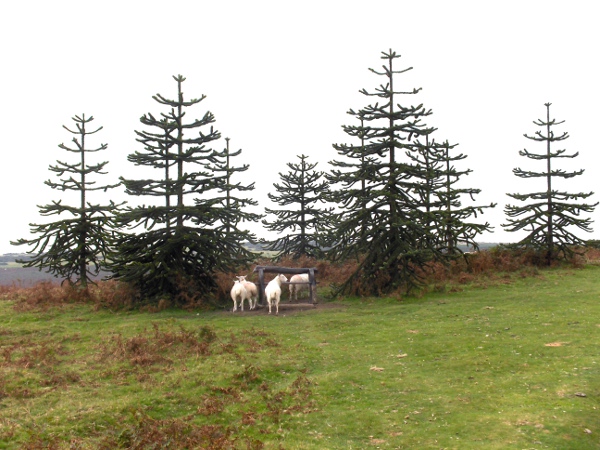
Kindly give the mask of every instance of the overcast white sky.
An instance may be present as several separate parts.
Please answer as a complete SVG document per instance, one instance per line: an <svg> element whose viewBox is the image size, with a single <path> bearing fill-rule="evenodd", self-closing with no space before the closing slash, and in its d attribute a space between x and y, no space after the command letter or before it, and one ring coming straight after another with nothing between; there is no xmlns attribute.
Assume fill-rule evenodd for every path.
<svg viewBox="0 0 600 450"><path fill-rule="evenodd" d="M188 78L183 87L186 98L208 96L190 115L201 117L207 109L216 114L215 128L231 140L231 148L243 150L236 162L251 164L244 181L255 181L259 212L271 206L266 195L297 155L305 154L323 170L338 156L331 144L351 141L340 126L354 123L346 111L363 107L372 100L358 93L362 88L372 91L382 80L367 69L382 67L381 52L392 49L403 56L398 66L415 68L395 81L398 90L423 89L402 103L422 103L433 111L426 124L437 127L436 140L459 144L459 151L469 156L460 167L474 169L463 184L483 190L475 204L499 203L481 218L496 228L479 241L511 242L523 236L502 231L507 192L527 193L542 188L534 180L523 181L511 174L514 167L541 170L538 164L518 155L520 148L541 153L540 145L522 137L539 129L531 122L545 116L544 102L552 102L551 116L566 121L556 131L568 131L571 137L560 147L581 155L563 163L567 170L585 168L584 174L563 185L570 192L595 191L592 202L600 200L598 138L600 91L598 55L600 32L596 2L575 0L433 1L227 1L155 0L47 1L3 2L0 8L0 38L2 53L0 85L1 172L2 216L0 220L0 253L25 251L26 247L12 247L9 241L29 236L29 223L44 223L37 207L61 198L61 193L46 186L43 180L56 179L47 166L74 156L57 147L73 138L62 126L71 126L73 115L94 115L94 124L104 127L91 143L109 145L94 161L108 160L109 175L98 181L109 183L121 176L136 178L141 170L125 160L128 154L143 148L135 140L134 130L143 128L138 119L144 114L164 111L151 97L158 92L173 99L177 87L171 76L181 74ZM128 200L133 205L139 201L116 190L96 202ZM600 207L593 215L595 233L578 233L583 239L600 238ZM214 146L224 148L224 139Z"/></svg>

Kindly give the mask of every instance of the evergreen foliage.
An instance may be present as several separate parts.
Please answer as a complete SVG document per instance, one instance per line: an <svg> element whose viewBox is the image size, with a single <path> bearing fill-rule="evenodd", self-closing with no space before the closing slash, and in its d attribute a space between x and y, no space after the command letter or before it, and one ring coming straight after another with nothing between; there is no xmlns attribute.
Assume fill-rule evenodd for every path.
<svg viewBox="0 0 600 450"><path fill-rule="evenodd" d="M471 217L475 217L479 214L483 214L483 209L496 207L495 202L485 206L463 206L462 197L467 196L473 201L475 195L481 193L480 189L460 187L456 186L462 178L472 172L472 169L458 170L453 164L468 157L463 154L451 155L450 151L458 145L451 145L446 141L440 144L433 140L429 143L429 136L426 136L426 141L424 145L417 140L414 147L414 151L407 155L423 169L424 180L420 188L422 201L434 233L438 236L440 249L449 254L460 252L458 245L462 244L474 249L478 249L478 245L475 239L477 235L492 229L488 222L482 224L469 221Z"/></svg>
<svg viewBox="0 0 600 450"><path fill-rule="evenodd" d="M333 208L319 208L317 204L326 202L329 189L329 185L323 177L324 173L314 170L318 163L309 163L307 155L299 155L300 163L286 163L291 170L284 174L280 173L281 184L274 183L277 194L267 194L270 200L285 208L281 209L273 209L265 208L266 213L275 215L277 219L271 222L264 220L262 222L266 229L280 233L288 231L285 235L275 240L266 243L265 250L279 251L278 258L290 255L296 259L302 256L321 258L324 254L322 248L324 236L330 225Z"/></svg>
<svg viewBox="0 0 600 450"><path fill-rule="evenodd" d="M86 137L100 131L102 126L90 132L87 125L94 120L93 116L88 117L84 115L72 117L77 129L72 130L63 125L66 130L74 135L72 148L64 144L59 144L59 148L78 155L79 160L73 163L60 161L55 165L49 166L49 170L60 178L60 182L44 181L47 186L62 191L73 191L79 193L80 201L78 206L65 205L59 200L43 206L38 205L42 216L60 215L64 213L72 217L44 224L31 224L31 233L40 236L32 239L20 239L10 244L34 246L26 253L33 254L30 258L21 262L27 267L35 267L46 270L56 276L85 288L98 275L105 264L105 259L109 251L113 236L113 215L123 203L117 205L111 200L108 205L92 204L87 197L91 191L106 191L121 184L96 186L96 182L89 177L94 174L103 175L107 161L91 164L85 159L89 154L107 149L107 144L102 144L96 148L87 148Z"/></svg>
<svg viewBox="0 0 600 450"><path fill-rule="evenodd" d="M420 182L415 185L415 191L420 199L421 207L424 212L424 222L430 233L437 237L439 241L437 247L443 247L443 238L440 232L442 226L440 222L441 218L439 213L442 209L444 205L439 198L439 192L443 188L444 184L442 173L443 169L443 164L440 157L441 148L441 144L436 143L434 138L430 142L430 135L435 130L431 129L424 132L425 143L421 143L421 139L416 139L413 143L412 147L406 151L406 155L414 164L419 173Z"/></svg>
<svg viewBox="0 0 600 450"><path fill-rule="evenodd" d="M348 135L361 139L361 145L334 144L334 149L345 159L330 162L334 167L328 177L329 182L338 186L331 197L342 209L331 237L332 248L329 253L335 261L359 256L360 262L357 271L340 287L339 292L373 295L390 292L400 288L410 290L421 283L420 269L441 255L437 247L437 237L431 230L421 195L423 168L415 164L405 155L413 146L412 139L427 135L433 131L421 121L432 113L422 105L404 106L396 102L399 96L417 94L421 89L405 92L394 89L395 76L413 69L395 70L393 64L400 56L391 50L382 54L381 59L385 60L383 71L369 70L385 80L372 94L364 89L360 93L381 100L358 111L350 110L349 114L360 120L362 125L343 126Z"/></svg>
<svg viewBox="0 0 600 450"><path fill-rule="evenodd" d="M256 215L242 213L241 208L254 202L231 197L234 190L250 190L254 187L231 184L230 177L236 171L246 170L247 166L237 169L232 167L229 158L240 153L218 152L209 147L220 138L220 133L213 128L214 116L209 110L199 119L186 121L186 111L203 101L205 96L185 101L181 85L186 79L181 75L173 77L177 83L177 98L172 100L157 94L152 99L169 109L158 118L146 113L140 120L148 129L137 132L138 140L145 148L129 155L128 160L138 166L144 166L158 171L161 175L147 179L122 179L128 194L141 197L155 197L162 200L162 204L131 207L118 216L118 224L128 230L120 237L115 253L111 256L113 277L134 284L146 300L155 301L165 297L177 303L185 302L195 295L205 296L217 288L213 275L216 271L229 271L250 261L251 253L241 245L245 240L253 240L253 235L237 227L239 220L258 220ZM218 195L226 191L226 199Z"/></svg>
<svg viewBox="0 0 600 450"><path fill-rule="evenodd" d="M530 203L520 206L506 205L507 224L502 225L508 231L513 232L523 230L528 232L527 236L514 246L529 248L545 253L545 258L548 265L555 259L561 256L567 258L573 255L574 245L584 245L584 241L579 238L568 229L574 227L590 233L591 218L581 218L582 213L592 213L597 204L577 203L578 199L585 199L591 196L593 192L573 194L566 191L557 190L555 181L562 179L569 179L583 174L584 170L568 172L564 170L553 168L552 163L559 158L575 158L580 153L566 154L564 149L552 150L553 143L566 140L569 136L567 132L555 134L554 127L563 123L550 118L550 103L546 103L546 120L540 119L532 123L542 128L532 136L524 134L527 139L546 144L545 153L532 153L525 149L518 153L532 160L545 162L545 171L537 172L524 170L518 167L513 169L513 173L520 178L541 178L546 180L546 189L527 194L506 194L516 200Z"/></svg>
<svg viewBox="0 0 600 450"><path fill-rule="evenodd" d="M240 182L234 183L233 178L236 174L247 171L249 167L247 164L237 167L233 165L232 158L241 155L242 149L233 152L229 149L230 138L225 138L226 146L221 153L216 154L217 158L213 167L213 172L219 176L223 182L220 186L219 191L222 196L218 198L221 202L223 216L221 220L222 231L238 240L246 238L250 240L254 240L252 235L247 235L238 229L239 222L257 222L262 216L258 214L250 213L243 209L249 206L257 206L258 202L250 198L241 198L236 195L236 191L243 192L254 190L254 183L244 186Z"/></svg>

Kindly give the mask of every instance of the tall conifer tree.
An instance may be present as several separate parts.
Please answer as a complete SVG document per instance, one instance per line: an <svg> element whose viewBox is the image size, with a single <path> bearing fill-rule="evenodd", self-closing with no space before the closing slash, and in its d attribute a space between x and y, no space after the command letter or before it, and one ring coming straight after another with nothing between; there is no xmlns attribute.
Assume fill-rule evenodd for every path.
<svg viewBox="0 0 600 450"><path fill-rule="evenodd" d="M329 181L338 186L332 197L337 200L342 211L331 236L333 247L329 253L334 260L342 260L357 254L363 255L358 270L340 288L341 293L375 294L388 292L401 288L409 290L419 284L419 269L440 254L436 247L436 238L429 228L427 218L422 208L423 204L419 194L419 185L422 181L422 169L410 161L406 156L412 145L412 139L433 132L421 121L432 113L421 105L414 106L404 106L397 102L400 96L416 94L421 90L401 91L395 87L396 76L413 69L397 70L393 65L400 56L391 50L382 54L381 58L385 61L382 71L370 70L385 81L371 93L364 89L359 91L365 95L383 100L356 112L350 109L349 114L363 120L363 126L345 126L344 131L352 137L364 137L368 140L362 145L333 144L339 155L351 161L331 161L335 168L328 177Z"/></svg>
<svg viewBox="0 0 600 450"><path fill-rule="evenodd" d="M319 208L317 204L326 202L329 186L323 176L324 172L314 170L318 163L309 163L306 155L299 155L300 163L286 163L291 170L285 174L280 173L281 184L273 183L278 194L267 194L272 201L285 208L281 209L273 209L265 208L266 213L275 215L277 219L271 222L264 220L262 222L266 229L286 234L273 241L267 242L266 249L279 252L278 258L289 254L294 258L305 256L319 258L323 256L322 239L329 227L332 208Z"/></svg>
<svg viewBox="0 0 600 450"><path fill-rule="evenodd" d="M214 173L222 180L219 189L223 216L221 223L223 230L229 238L235 238L236 241L254 237L239 229L238 225L243 222L257 222L263 216L245 211L248 206L257 206L258 202L251 198L241 198L236 192L247 192L255 189L254 183L247 185L234 181L235 175L248 171L249 165L245 164L237 167L233 164L233 159L241 154L242 150L230 151L230 138L225 138L226 144L224 150L215 156L221 160L216 160L213 169Z"/></svg>
<svg viewBox="0 0 600 450"><path fill-rule="evenodd" d="M72 147L60 143L59 148L77 155L79 160L73 163L58 160L56 165L51 165L48 169L60 178L60 182L44 181L47 186L62 191L73 191L79 194L79 206L63 205L62 200L54 201L50 205L39 206L41 216L60 215L64 213L72 217L44 224L31 224L31 232L40 236L33 239L21 239L11 244L34 246L28 253L34 255L28 260L23 262L25 267L37 267L41 270L46 269L56 276L75 283L85 289L104 266L113 236L113 215L122 204L117 205L111 200L108 205L92 204L88 195L94 191L106 191L121 184L97 186L91 175L105 175L104 169L108 161L90 165L88 158L89 154L105 150L108 144L103 144L95 148L88 148L87 137L100 131L103 127L90 131L87 125L95 119L91 116L86 118L85 114L71 118L75 123L76 130L63 126L68 132L74 134Z"/></svg>
<svg viewBox="0 0 600 450"><path fill-rule="evenodd" d="M128 194L136 196L163 199L158 205L144 205L128 209L118 217L120 226L129 228L119 240L116 252L112 256L114 277L131 283L139 289L145 299L152 300L168 297L176 301L189 299L189 292L207 294L217 288L213 275L215 271L230 271L250 260L252 254L242 246L242 241L254 239L250 232L238 230L231 222L232 210L239 214L239 203L230 210L224 205L217 192L234 188L226 181L230 171L220 175L225 155L209 147L221 136L213 127L215 119L209 110L199 119L187 121L188 109L199 104L206 96L185 101L182 88L185 78L180 75L173 77L177 84L177 96L173 101L157 93L152 99L169 109L159 119L149 114L142 116L141 123L150 129L136 132L145 149L129 155L128 159L135 164L158 170L159 176L148 179L122 179Z"/></svg>
<svg viewBox="0 0 600 450"><path fill-rule="evenodd" d="M338 205L343 211L350 207L355 208L360 231L353 239L359 240L367 238L370 225L367 214L368 210L369 200L367 186L371 183L369 173L378 160L369 155L365 148L365 144L369 138L370 128L366 127L364 118L365 112L361 110L357 112L352 111L348 113L355 115L360 121L360 127L343 127L347 132L360 140L360 146L349 145L344 153L348 160L340 160L333 163L339 169L334 169L325 177L329 180L333 180L341 188L337 190L330 189L329 198L331 202ZM360 258L362 249L358 246L347 245L347 249L355 249L354 258ZM328 245L336 245L336 239L333 228L328 238ZM341 215L334 213L335 221ZM345 257L350 256L346 253Z"/></svg>
<svg viewBox="0 0 600 450"><path fill-rule="evenodd" d="M539 119L533 123L541 128L532 137L524 133L525 138L538 142L545 143L545 153L532 153L526 149L519 151L519 154L533 160L545 162L545 170L540 172L527 171L517 167L512 172L520 178L540 178L545 180L545 189L527 194L506 194L514 199L523 202L531 202L522 206L506 205L504 213L508 216L507 223L502 225L509 232L524 230L528 235L515 245L519 247L531 248L545 253L545 258L548 265L558 257L569 257L573 255L573 246L585 243L568 229L574 227L587 232L591 232L591 219L580 217L582 213L591 213L598 204L576 203L580 199L585 199L591 196L593 192L575 194L557 189L556 182L561 179L566 180L583 174L583 169L570 172L552 167L552 163L561 158L575 158L580 153L566 154L564 149L552 150L552 144L566 140L569 133L555 134L554 127L563 123L550 118L550 103L546 103L546 119Z"/></svg>
<svg viewBox="0 0 600 450"><path fill-rule="evenodd" d="M423 206L428 216L433 232L437 235L440 249L449 254L460 252L458 245L462 244L477 249L476 236L486 231L491 231L491 226L487 222L482 224L473 222L471 218L483 213L484 209L496 207L494 203L482 206L463 205L463 198L468 197L474 202L474 196L480 193L480 189L462 187L458 186L462 178L472 172L472 169L460 170L453 164L468 157L462 153L454 155L450 153L458 144L451 145L446 141L442 143L438 143L426 136L426 142L422 145L417 139L413 151L407 154L423 169L423 184L419 187L423 201Z"/></svg>
<svg viewBox="0 0 600 450"><path fill-rule="evenodd" d="M496 207L495 203L479 206L463 204L463 198L467 197L474 201L474 197L482 191L480 189L457 186L463 177L471 173L471 169L460 170L454 166L454 163L465 159L467 156L463 154L451 155L450 152L456 145L450 146L446 140L440 147L439 160L442 165L440 173L442 185L436 194L441 206L438 212L439 233L444 247L450 254L457 252L459 244L463 244L474 249L478 249L478 244L475 239L481 233L491 231L492 228L488 222L482 223L473 222L471 218L477 218L478 214L483 214L484 209Z"/></svg>
<svg viewBox="0 0 600 450"><path fill-rule="evenodd" d="M421 208L425 212L424 223L430 231L440 239L439 227L439 211L442 206L437 193L443 187L442 172L442 164L440 160L440 153L441 145L436 142L434 138L430 140L430 132L424 135L425 143L421 143L421 139L416 139L410 149L405 152L408 158L415 164L420 182L415 184L415 189L420 199Z"/></svg>

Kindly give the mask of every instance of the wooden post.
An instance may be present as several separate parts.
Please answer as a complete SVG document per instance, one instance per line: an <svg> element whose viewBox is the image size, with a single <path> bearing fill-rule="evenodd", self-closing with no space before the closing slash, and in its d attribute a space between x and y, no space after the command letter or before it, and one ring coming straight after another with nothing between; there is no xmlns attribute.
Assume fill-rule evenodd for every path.
<svg viewBox="0 0 600 450"><path fill-rule="evenodd" d="M265 288L264 277L264 272L262 267L260 267L258 272L259 282L259 303L262 307L264 304L264 292Z"/></svg>
<svg viewBox="0 0 600 450"><path fill-rule="evenodd" d="M309 277L310 287L309 285L310 293L310 299L314 306L317 302L316 289L316 281L314 272L314 268L310 268L309 271Z"/></svg>

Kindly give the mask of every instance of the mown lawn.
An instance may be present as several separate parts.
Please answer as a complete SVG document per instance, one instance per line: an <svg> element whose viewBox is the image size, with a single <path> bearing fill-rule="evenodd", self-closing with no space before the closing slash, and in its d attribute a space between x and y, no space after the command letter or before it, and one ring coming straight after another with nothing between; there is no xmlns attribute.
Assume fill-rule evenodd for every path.
<svg viewBox="0 0 600 450"><path fill-rule="evenodd" d="M600 374L599 367L600 309L599 266L588 266L583 269L552 269L528 278L500 278L452 293L436 293L410 299L345 299L336 307L297 312L282 307L279 318L262 314L165 311L157 314L98 311L79 305L34 312L16 312L9 301L0 301L0 448L219 448L354 449L374 448L489 449L600 449Z"/></svg>

